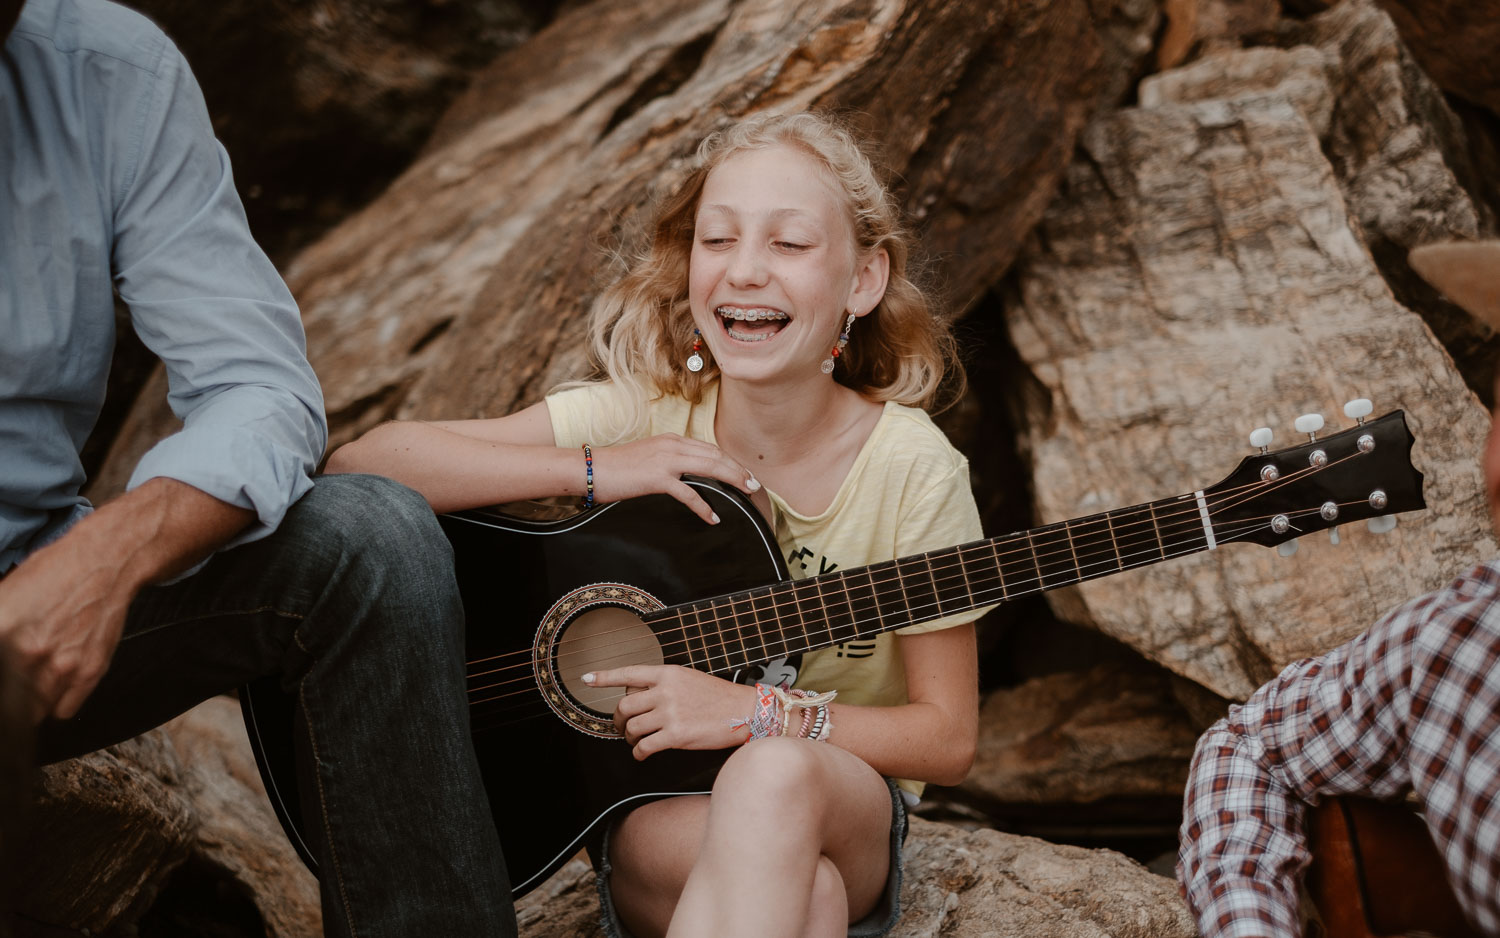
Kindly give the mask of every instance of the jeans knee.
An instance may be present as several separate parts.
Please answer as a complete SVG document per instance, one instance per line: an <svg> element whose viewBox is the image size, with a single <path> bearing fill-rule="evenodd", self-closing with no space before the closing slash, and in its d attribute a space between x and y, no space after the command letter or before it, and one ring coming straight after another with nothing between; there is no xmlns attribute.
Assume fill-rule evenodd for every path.
<svg viewBox="0 0 1500 938"><path fill-rule="evenodd" d="M313 489L287 515L295 531L288 533L309 546L309 554L319 558L326 568L310 575L322 578L325 597L341 606L341 617L370 622L420 620L425 630L446 631L449 638L461 640L463 623L452 559L452 549L430 507L420 495L400 483L376 475L342 474L317 478ZM369 615L347 615L354 609L364 610Z"/></svg>

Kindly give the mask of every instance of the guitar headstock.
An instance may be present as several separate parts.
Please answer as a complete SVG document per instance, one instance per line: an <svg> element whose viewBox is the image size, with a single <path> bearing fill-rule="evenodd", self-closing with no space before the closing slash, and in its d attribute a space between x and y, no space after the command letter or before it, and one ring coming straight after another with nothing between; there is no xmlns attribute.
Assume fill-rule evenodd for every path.
<svg viewBox="0 0 1500 938"><path fill-rule="evenodd" d="M1421 473L1410 463L1414 438L1407 427L1403 411L1398 410L1330 436L1272 452L1267 451L1245 458L1229 476L1204 492L1208 512L1219 541L1247 541L1274 547L1311 532L1325 530L1356 521L1424 508ZM1309 433L1307 418L1299 418L1297 429ZM1264 436L1251 441L1263 445Z"/></svg>

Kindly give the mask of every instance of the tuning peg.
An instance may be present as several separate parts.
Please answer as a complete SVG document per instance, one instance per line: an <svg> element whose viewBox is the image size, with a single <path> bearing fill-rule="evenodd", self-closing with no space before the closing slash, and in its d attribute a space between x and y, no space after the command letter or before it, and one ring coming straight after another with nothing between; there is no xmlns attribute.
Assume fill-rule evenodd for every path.
<svg viewBox="0 0 1500 938"><path fill-rule="evenodd" d="M1372 403L1369 399L1360 398L1349 401L1345 404L1342 410L1346 417L1356 420L1359 425L1364 425L1364 418L1370 415L1373 409Z"/></svg>
<svg viewBox="0 0 1500 938"><path fill-rule="evenodd" d="M1282 543L1277 546L1278 554L1283 557L1292 557L1297 551L1299 546L1298 539L1293 539Z"/></svg>
<svg viewBox="0 0 1500 938"><path fill-rule="evenodd" d="M1329 536L1330 544L1335 546L1340 543L1340 539L1337 525L1336 525L1329 528Z"/></svg>
<svg viewBox="0 0 1500 938"><path fill-rule="evenodd" d="M1309 442L1316 440L1315 433L1324 427L1324 419L1320 414L1312 413L1299 416L1294 422L1294 427L1297 432L1309 434Z"/></svg>
<svg viewBox="0 0 1500 938"><path fill-rule="evenodd" d="M1393 515L1381 515L1367 519L1367 527L1369 531L1375 534L1384 534L1394 529L1397 525L1397 518Z"/></svg>
<svg viewBox="0 0 1500 938"><path fill-rule="evenodd" d="M1267 454L1269 446L1273 438L1273 431L1268 427L1262 427L1252 431L1249 437L1250 446L1258 448L1260 454Z"/></svg>

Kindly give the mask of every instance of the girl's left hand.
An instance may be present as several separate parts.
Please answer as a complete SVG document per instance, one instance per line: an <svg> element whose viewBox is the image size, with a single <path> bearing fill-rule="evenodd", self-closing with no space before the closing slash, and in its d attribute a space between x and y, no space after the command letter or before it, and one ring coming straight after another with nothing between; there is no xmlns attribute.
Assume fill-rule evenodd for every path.
<svg viewBox="0 0 1500 938"><path fill-rule="evenodd" d="M590 686L635 688L618 702L613 720L632 746L637 761L666 749L720 749L742 744L749 734L745 727L731 728L732 720L750 718L755 706L755 689L677 665L638 665L598 671L583 678Z"/></svg>

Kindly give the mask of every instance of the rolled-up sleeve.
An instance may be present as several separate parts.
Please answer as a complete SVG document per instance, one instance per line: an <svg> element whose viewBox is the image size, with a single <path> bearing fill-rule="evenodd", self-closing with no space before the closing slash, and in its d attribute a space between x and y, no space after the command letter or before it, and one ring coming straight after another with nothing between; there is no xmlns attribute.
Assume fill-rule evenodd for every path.
<svg viewBox="0 0 1500 938"><path fill-rule="evenodd" d="M1411 647L1431 602L1424 597L1392 612L1364 634L1324 656L1295 662L1207 731L1197 745L1186 790L1177 874L1204 938L1299 935L1298 881L1310 858L1303 831L1305 805L1327 795L1358 793L1384 799L1398 794L1410 781L1402 753L1406 716L1410 708Z"/></svg>
<svg viewBox="0 0 1500 938"><path fill-rule="evenodd" d="M165 42L149 95L143 95L118 159L110 160L114 207L113 269L116 289L129 308L137 334L166 366L171 410L185 423L181 431L159 442L141 459L128 484L131 489L157 476L176 479L230 504L253 510L257 520L232 543L254 540L274 530L291 504L312 487L311 474L327 442L322 392L306 357L305 339L297 306L281 277L253 239L233 184L228 157L214 136L200 90L177 49Z"/></svg>

